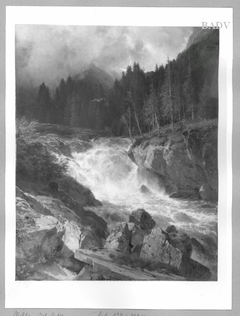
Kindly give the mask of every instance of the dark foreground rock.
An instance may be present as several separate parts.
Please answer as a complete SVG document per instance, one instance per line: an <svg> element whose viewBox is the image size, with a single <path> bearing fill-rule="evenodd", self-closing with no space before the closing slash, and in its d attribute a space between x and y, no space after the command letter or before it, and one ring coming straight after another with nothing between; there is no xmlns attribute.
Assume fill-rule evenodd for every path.
<svg viewBox="0 0 240 316"><path fill-rule="evenodd" d="M189 257L191 257L193 247L192 246L192 241L190 237L187 234L183 233L179 233L174 225L167 227L166 232L169 235L167 236L166 234L166 236L171 244L173 246L178 249Z"/></svg>
<svg viewBox="0 0 240 316"><path fill-rule="evenodd" d="M16 217L17 221L16 242L16 280L22 280L57 279L72 278L73 276L66 274L61 267L65 268L76 273L82 268L82 264L72 257L78 248L100 248L104 245L107 232L107 225L105 221L94 213L83 209L77 202L72 202L78 211L74 211L59 199L46 196L35 196L24 192L17 187L16 194ZM51 273L56 274L55 277L50 276Z"/></svg>
<svg viewBox="0 0 240 316"><path fill-rule="evenodd" d="M79 205L84 206L98 206L102 205L102 203L96 199L90 189L84 186L71 177L69 176L65 176L58 180L58 185L61 191L68 194L72 199L76 201Z"/></svg>
<svg viewBox="0 0 240 316"><path fill-rule="evenodd" d="M153 271L144 270L139 268L133 268L124 264L125 254L121 252L110 249L103 249L95 251L79 249L75 254L75 258L80 261L86 263L84 267L76 277L75 280L147 280L164 280L168 281L185 280L179 276L172 274L166 274Z"/></svg>
<svg viewBox="0 0 240 316"><path fill-rule="evenodd" d="M191 259L189 255L174 246L175 241L171 239L168 235L159 228L152 230L152 233L144 238L144 242L141 251L140 259L155 267L155 269L162 265L168 266L172 267L175 271L187 279L192 280L209 280L211 277L211 273L209 269L201 264Z"/></svg>
<svg viewBox="0 0 240 316"><path fill-rule="evenodd" d="M191 259L191 256L193 247L191 238L186 234L178 232L175 226L170 226L164 231L158 227L154 229L155 223L152 219L151 215L141 208L132 212L129 219L129 223L118 223L112 230L105 243L105 254L109 252L117 252L122 254L116 259L121 261L122 264L136 268L147 269L157 272L167 271L167 273L172 273L183 277L189 280L209 280L211 276L210 270L206 267L198 262ZM87 257L90 261L83 260L83 254L80 250L81 256L74 257L78 259L81 257L83 262L91 264L92 253L88 253ZM102 251L96 250L95 255L101 255ZM83 273L85 279L87 274Z"/></svg>
<svg viewBox="0 0 240 316"><path fill-rule="evenodd" d="M109 234L106 222L95 213L86 210L68 194L63 191L57 191L53 197L45 196L34 196L17 188L16 213L17 220L16 259L16 280L62 280L66 279L77 280L178 280L186 279L191 280L208 280L212 277L209 269L200 263L191 259L192 246L200 248L196 241L191 239L185 234L178 232L175 226L170 226L164 231L159 228L155 228L155 223L150 214L143 209L134 210L129 217L129 222L117 223Z"/></svg>
<svg viewBox="0 0 240 316"><path fill-rule="evenodd" d="M137 209L131 213L129 220L130 223L133 223L146 233L146 234L151 232L151 231L154 227L156 224L149 213L148 213L143 209Z"/></svg>

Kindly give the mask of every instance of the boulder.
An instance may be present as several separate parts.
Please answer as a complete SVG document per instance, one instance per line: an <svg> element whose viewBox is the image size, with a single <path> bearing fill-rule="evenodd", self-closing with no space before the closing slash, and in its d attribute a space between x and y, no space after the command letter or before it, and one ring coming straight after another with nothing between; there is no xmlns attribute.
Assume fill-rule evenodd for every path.
<svg viewBox="0 0 240 316"><path fill-rule="evenodd" d="M124 222L120 223L117 223L106 240L106 242L105 247L108 248L122 251L123 252L130 253L130 247L131 233L128 227L128 224Z"/></svg>
<svg viewBox="0 0 240 316"><path fill-rule="evenodd" d="M179 269L180 274L186 278L188 280L197 280L206 281L210 280L212 276L210 271L209 268L198 262L190 258L185 255L183 255L182 261L180 266Z"/></svg>
<svg viewBox="0 0 240 316"><path fill-rule="evenodd" d="M128 223L128 227L131 233L130 245L130 249L131 257L135 259L139 258L141 251L144 239L144 238L146 235L145 231L144 231L134 224L132 223Z"/></svg>
<svg viewBox="0 0 240 316"><path fill-rule="evenodd" d="M27 201L21 198L17 197L16 200L16 237L17 235L16 244L16 258L17 266L25 264L26 261L27 265L31 263L35 265L41 262L44 262L53 258L55 254L63 245L62 238L65 232L65 228L57 219L52 216L48 216L36 213L31 207ZM17 267L17 278L19 272Z"/></svg>
<svg viewBox="0 0 240 316"><path fill-rule="evenodd" d="M103 247L105 243L105 240L106 239L97 237L92 230L85 230L83 229L80 236L80 243L79 248L82 249L94 249L103 248Z"/></svg>
<svg viewBox="0 0 240 316"><path fill-rule="evenodd" d="M69 176L63 176L58 182L60 189L66 193L81 206L101 206L102 204L101 202L96 199L90 189L84 186L71 177Z"/></svg>
<svg viewBox="0 0 240 316"><path fill-rule="evenodd" d="M134 211L131 214L129 218L129 222L132 223L133 223L137 226L147 234L149 234L156 224L149 213L148 213L143 209L138 209Z"/></svg>
<svg viewBox="0 0 240 316"><path fill-rule="evenodd" d="M146 194L150 194L151 192L149 188L145 185L141 185L140 190L140 192Z"/></svg>
<svg viewBox="0 0 240 316"><path fill-rule="evenodd" d="M118 263L125 260L121 260L122 252L111 249L102 249L95 251L84 249L79 249L75 254L75 258L85 264L84 268L80 272L75 278L77 280L183 280L180 276L176 276L168 274L142 270L133 268L125 264Z"/></svg>
<svg viewBox="0 0 240 316"><path fill-rule="evenodd" d="M192 243L191 239L187 234L178 232L175 226L171 225L172 226L167 227L166 231L168 235L167 237L169 237L168 240L171 245L178 249L189 257L191 257L193 246L192 248Z"/></svg>
<svg viewBox="0 0 240 316"><path fill-rule="evenodd" d="M65 233L62 240L64 244L61 252L64 257L70 257L74 254L77 249L79 249L80 243L80 236L81 232L80 228L77 223L73 222L67 222L65 225Z"/></svg>
<svg viewBox="0 0 240 316"><path fill-rule="evenodd" d="M197 199L199 199L199 193L197 188L189 188L191 189L178 190L177 192L173 192L168 196L171 198L180 198L184 199L189 198L193 198L193 197Z"/></svg>
<svg viewBox="0 0 240 316"><path fill-rule="evenodd" d="M202 200L209 201L217 200L217 195L216 193L211 187L208 183L204 183L199 190L199 193L202 199Z"/></svg>
<svg viewBox="0 0 240 316"><path fill-rule="evenodd" d="M209 269L203 265L191 259L188 254L173 246L171 238L169 240L169 234L165 232L158 228L152 230L151 234L145 237L141 251L140 258L143 262L153 265L157 270L157 267L162 268L163 265L171 268L177 273L190 280L209 280L211 277L211 273ZM172 234L174 233L172 227Z"/></svg>
<svg viewBox="0 0 240 316"><path fill-rule="evenodd" d="M104 219L93 212L89 210L85 210L82 205L81 205L76 201L69 195L63 191L57 191L59 192L55 193L55 197L59 200L64 203L65 208L69 210L69 214L70 213L75 215L77 219L76 220L81 227L87 227L91 230L93 231L96 236L97 237L101 239L106 239L107 235L107 224L105 220Z"/></svg>
<svg viewBox="0 0 240 316"><path fill-rule="evenodd" d="M183 253L178 249L174 247L169 243L167 239L166 234L163 233L161 229L157 228L152 230L151 234L147 235L144 239L143 245L141 250L140 259L144 261L149 261L156 264L163 264L168 265L174 268L179 269L182 261Z"/></svg>
<svg viewBox="0 0 240 316"><path fill-rule="evenodd" d="M48 265L56 261L62 267L75 272L79 272L82 265L75 262L73 256L77 249L82 248L103 248L107 234L107 223L100 217L91 211L87 211L69 196L68 194L61 191L54 193L55 197L43 196L35 196L24 192L18 188L16 189L17 233L16 262L16 276L17 280L46 279L50 276L37 273L43 269L42 265Z"/></svg>

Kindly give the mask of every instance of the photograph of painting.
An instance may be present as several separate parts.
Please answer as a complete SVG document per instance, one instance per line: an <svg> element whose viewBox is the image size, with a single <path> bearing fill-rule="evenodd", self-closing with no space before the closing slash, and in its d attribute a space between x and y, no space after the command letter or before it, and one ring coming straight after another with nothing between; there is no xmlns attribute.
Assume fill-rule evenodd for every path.
<svg viewBox="0 0 240 316"><path fill-rule="evenodd" d="M210 20L211 10L205 9L206 19L194 25L191 21L184 24L181 14L176 22L172 14L170 22L159 21L153 8L149 8L153 21L149 18L142 22L147 9L136 9L136 21L130 9L125 7L126 18L117 17L118 8L113 8L108 18L107 8L80 8L76 11L83 17L78 21L73 13L73 19L54 19L50 24L48 18L43 22L13 18L10 35L14 67L9 73L14 75L13 89L14 93L12 119L15 159L12 173L15 179L14 194L10 202L15 204L12 217L11 240L14 244L14 265L11 270L11 282L19 287L31 285L38 287L60 287L67 285L69 289L102 288L111 291L111 287L129 286L135 288L139 285L152 289L167 287L171 292L171 287L192 286L201 292L222 285L222 278L229 282L229 271L223 277L222 264L229 268L232 256L223 255L221 250L226 240L230 243L230 174L226 172L230 155L224 155L229 145L227 132L231 119L231 94L227 79L230 74L231 58L226 59L227 54L231 55L231 44L225 51L221 48L232 29L231 20L216 24ZM158 14L164 17L163 9L158 7ZM220 289L229 289L230 283ZM106 13L106 20L101 15L102 11ZM229 306L228 296L224 306Z"/></svg>

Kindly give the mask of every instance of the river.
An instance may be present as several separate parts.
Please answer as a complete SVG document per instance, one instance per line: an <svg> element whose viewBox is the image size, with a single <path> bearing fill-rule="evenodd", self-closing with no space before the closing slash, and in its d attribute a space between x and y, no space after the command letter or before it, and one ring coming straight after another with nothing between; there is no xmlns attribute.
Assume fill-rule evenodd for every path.
<svg viewBox="0 0 240 316"><path fill-rule="evenodd" d="M191 237L196 238L205 247L206 251L204 255L193 251L192 258L208 266L212 273L212 279L217 279L217 205L212 203L207 203L203 201L193 201L176 199L172 199L165 193L164 189L155 178L148 176L144 177L139 175L138 168L131 160L126 153L132 144L128 138L100 138L91 142L93 147L82 153L72 153L73 159L69 160L69 173L79 182L91 189L97 199L101 201L104 206L93 209L97 214L102 216L109 224L110 226L119 221L128 221L130 212L139 208L143 208L152 215L158 226L164 229L170 225L175 225L179 231L185 232Z"/></svg>

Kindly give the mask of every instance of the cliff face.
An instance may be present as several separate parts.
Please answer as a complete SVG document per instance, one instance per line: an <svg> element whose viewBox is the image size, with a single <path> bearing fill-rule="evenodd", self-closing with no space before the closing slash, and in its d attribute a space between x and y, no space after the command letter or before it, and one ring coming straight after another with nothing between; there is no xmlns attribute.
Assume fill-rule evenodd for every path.
<svg viewBox="0 0 240 316"><path fill-rule="evenodd" d="M202 196L203 199L210 200L216 200L218 191L218 171L217 148L217 120L204 122L203 121L189 124L175 126L175 131L173 134L166 129L162 129L159 136L154 136L147 138L137 139L129 151L129 157L138 165L140 173L144 174L147 170L158 176L160 184L163 185L168 193L174 193L174 197Z"/></svg>

